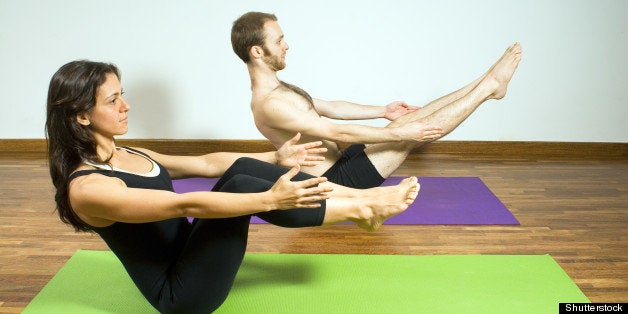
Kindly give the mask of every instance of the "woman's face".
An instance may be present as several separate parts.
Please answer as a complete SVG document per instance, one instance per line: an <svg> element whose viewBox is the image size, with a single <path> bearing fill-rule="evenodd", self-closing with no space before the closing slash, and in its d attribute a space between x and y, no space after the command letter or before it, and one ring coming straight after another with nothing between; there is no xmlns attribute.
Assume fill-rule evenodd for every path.
<svg viewBox="0 0 628 314"><path fill-rule="evenodd" d="M78 116L79 124L88 125L94 135L99 135L108 138L119 135L125 134L128 130L128 112L130 107L122 97L123 92L118 77L112 73L107 74L105 83L98 88L96 99L96 103L93 109L88 113L82 114Z"/></svg>

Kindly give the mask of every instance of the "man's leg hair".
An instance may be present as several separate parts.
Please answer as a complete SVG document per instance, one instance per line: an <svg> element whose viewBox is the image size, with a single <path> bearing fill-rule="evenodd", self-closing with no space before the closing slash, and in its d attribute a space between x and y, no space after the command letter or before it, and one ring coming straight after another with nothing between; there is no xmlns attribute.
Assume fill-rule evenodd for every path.
<svg viewBox="0 0 628 314"><path fill-rule="evenodd" d="M521 46L517 43L509 47L496 63L483 75L471 83L456 91L431 102L423 108L392 121L387 127L396 127L408 123L417 121L439 126L443 129L443 136L451 132L465 120L483 103L489 99L502 99L505 95L507 86L514 73L521 58ZM365 152L382 177L387 178L402 164L413 149L424 144L416 142L397 142L393 143L383 143L367 145Z"/></svg>

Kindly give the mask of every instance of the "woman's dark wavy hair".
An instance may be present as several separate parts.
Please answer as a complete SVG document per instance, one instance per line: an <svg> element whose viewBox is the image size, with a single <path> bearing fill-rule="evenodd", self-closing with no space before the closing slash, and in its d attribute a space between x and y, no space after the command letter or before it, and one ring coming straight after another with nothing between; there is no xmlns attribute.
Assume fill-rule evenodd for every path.
<svg viewBox="0 0 628 314"><path fill-rule="evenodd" d="M91 231L90 227L78 217L71 207L68 193L69 175L85 160L100 162L96 149L96 143L88 127L79 124L77 120L77 114L90 112L95 106L98 89L105 82L107 74L112 73L120 78L119 68L111 64L81 60L71 62L64 65L53 75L50 82L47 100L47 118L45 127L48 151L50 175L56 190L55 199L57 211L62 222L72 225L76 231Z"/></svg>

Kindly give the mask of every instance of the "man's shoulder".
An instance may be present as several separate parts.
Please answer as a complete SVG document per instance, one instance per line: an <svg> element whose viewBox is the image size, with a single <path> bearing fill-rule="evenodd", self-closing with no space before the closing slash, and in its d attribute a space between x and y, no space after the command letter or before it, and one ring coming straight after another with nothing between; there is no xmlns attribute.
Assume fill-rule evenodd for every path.
<svg viewBox="0 0 628 314"><path fill-rule="evenodd" d="M251 104L252 110L262 110L266 108L281 105L285 105L290 103L290 99L285 95L272 91L267 93L263 94L255 95L252 99Z"/></svg>
<svg viewBox="0 0 628 314"><path fill-rule="evenodd" d="M313 98L306 91L295 85L290 84L282 81L280 81L280 87L301 100L302 101L304 101L308 108L309 109L313 109L314 105Z"/></svg>
<svg viewBox="0 0 628 314"><path fill-rule="evenodd" d="M255 110L275 110L285 108L303 110L307 110L309 107L303 98L298 94L289 89L283 88L277 88L264 95L260 95L252 100L251 106Z"/></svg>

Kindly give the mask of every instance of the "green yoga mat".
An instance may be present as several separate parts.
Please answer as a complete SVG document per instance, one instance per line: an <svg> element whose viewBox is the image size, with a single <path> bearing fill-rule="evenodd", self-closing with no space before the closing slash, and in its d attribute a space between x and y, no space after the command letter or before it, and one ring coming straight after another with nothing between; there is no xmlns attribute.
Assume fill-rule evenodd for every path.
<svg viewBox="0 0 628 314"><path fill-rule="evenodd" d="M582 303L589 301L562 269L549 255L445 255L423 256L378 255L284 254L247 254L228 299L215 313L457 313L557 313L559 302ZM32 301L22 313L156 313L138 291L113 254L106 251L77 251L64 266Z"/></svg>

